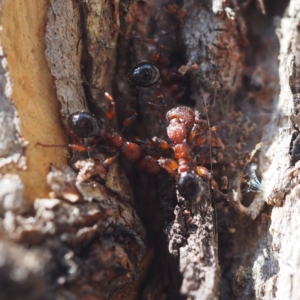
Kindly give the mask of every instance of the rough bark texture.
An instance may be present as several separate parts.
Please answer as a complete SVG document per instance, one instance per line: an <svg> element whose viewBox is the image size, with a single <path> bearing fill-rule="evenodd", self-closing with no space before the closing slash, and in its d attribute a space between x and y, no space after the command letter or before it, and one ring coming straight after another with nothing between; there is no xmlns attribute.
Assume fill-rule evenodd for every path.
<svg viewBox="0 0 300 300"><path fill-rule="evenodd" d="M59 105L57 101L51 73L47 71L48 67L45 55L45 29L49 7L46 1L32 2L27 4L23 1L17 1L9 2L3 1L1 7L1 23L3 27L1 34L1 43L4 55L7 62L4 67L9 72L9 76L3 74L7 79L6 95L12 102L16 110L14 123L16 128L20 127L20 135L23 140L23 146L22 153L26 159L22 158L22 170L13 162L2 169L2 173L10 173L19 175L24 185L24 199L31 204L38 197L46 197L50 190L45 179L49 170L49 164L53 163L57 166L66 165L65 149L43 148L36 145L38 142L48 144L58 143L63 145L67 140L66 135L63 131L57 110ZM10 136L10 140L15 136L11 153L20 153L20 139L17 132ZM9 122L7 126L13 125Z"/></svg>
<svg viewBox="0 0 300 300"><path fill-rule="evenodd" d="M0 136L0 257L0 299L288 299L299 299L299 226L298 217L300 138L299 88L300 66L299 42L300 0L283 1L165 1L97 0L89 1L59 0L39 1L33 4L15 0L3 1L1 5L1 75L0 118L4 124ZM107 141L103 140L89 152L70 152L69 167L61 147L43 147L36 144L65 145L68 137L74 143L82 143L68 128L67 117L78 110L91 111L104 129L112 126L121 132L123 120L137 111L138 117L134 124L122 131L124 137L150 140L155 136L167 139L165 112L180 105L191 106L200 112L199 118L212 129L205 138L208 142L190 150L196 163L211 170L213 180L203 178L201 201L191 201L180 196L177 179L164 173L154 177L145 176L122 158L107 167L102 163L111 156ZM149 88L136 87L128 81L128 75L135 66L144 61L154 62L161 71L162 77L157 84ZM110 105L102 89L112 94L116 102L117 117L113 124L107 121L106 112ZM172 153L145 148L156 156L174 157ZM223 145L213 144L212 133L217 131ZM256 175L262 181L259 187Z"/></svg>
<svg viewBox="0 0 300 300"><path fill-rule="evenodd" d="M261 158L262 182L264 187L263 198L268 203L276 206L268 210L268 215L262 216L258 234L258 238L250 262L240 267L236 275L236 284L239 288L238 296L244 298L255 297L259 299L299 299L299 291L297 287L299 282L299 227L297 215L299 211L298 202L298 162L293 167L295 160L290 155L289 145L293 141L291 124L288 119L297 119L298 114L297 101L299 90L298 85L299 71L299 32L297 27L299 23L299 1L291 1L282 19L277 19L276 25L278 26L277 33L280 42L279 61L280 95L274 102L273 117L270 124L267 128L263 140L264 145ZM296 121L295 126L299 128ZM297 155L297 151L293 154Z"/></svg>

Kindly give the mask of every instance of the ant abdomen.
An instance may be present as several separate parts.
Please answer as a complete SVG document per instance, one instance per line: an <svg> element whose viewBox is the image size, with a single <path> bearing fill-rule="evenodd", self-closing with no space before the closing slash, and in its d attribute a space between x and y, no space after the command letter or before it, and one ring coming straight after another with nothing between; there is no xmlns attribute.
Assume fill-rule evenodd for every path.
<svg viewBox="0 0 300 300"><path fill-rule="evenodd" d="M129 79L132 84L141 87L149 87L155 84L160 78L161 74L159 68L157 67L153 64L147 62L143 62L138 65L132 70L130 72L128 76Z"/></svg>
<svg viewBox="0 0 300 300"><path fill-rule="evenodd" d="M180 195L189 200L194 200L199 201L200 199L203 188L203 182L201 178L193 172L188 171L186 172L180 173L180 175L177 184Z"/></svg>

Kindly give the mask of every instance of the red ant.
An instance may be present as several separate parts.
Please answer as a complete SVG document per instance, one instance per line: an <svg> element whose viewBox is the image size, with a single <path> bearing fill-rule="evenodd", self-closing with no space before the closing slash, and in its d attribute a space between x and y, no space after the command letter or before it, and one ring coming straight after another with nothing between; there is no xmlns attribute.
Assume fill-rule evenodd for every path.
<svg viewBox="0 0 300 300"><path fill-rule="evenodd" d="M168 171L168 173L177 178L178 192L184 197L188 199L195 199L199 202L203 188L202 177L211 181L213 189L218 189L217 184L213 179L209 171L204 166L197 166L195 161L191 153L191 149L195 146L203 146L207 142L214 145L215 147L224 148L223 144L216 134L216 128L209 129L206 122L199 118L199 113L191 108L183 106L179 106L179 107L169 110L166 115L168 124L167 130L167 134L172 143L171 147L174 152L174 158L178 160L166 158L160 158L158 161L159 165ZM159 141L161 143L167 143L159 138L154 138L155 141Z"/></svg>
<svg viewBox="0 0 300 300"><path fill-rule="evenodd" d="M106 114L107 118L109 122L109 126L105 129L101 129L96 119L91 113L84 111L74 113L68 116L67 123L70 131L75 137L84 139L88 138L92 138L94 139L90 142L91 146L85 146L78 144L71 144L67 146L76 151L86 151L91 152L98 143L99 139L104 141L109 146L113 153L117 153L117 154L105 160L102 165L107 166L111 164L115 160L119 153L123 154L124 158L135 165L146 173L152 175L157 175L161 170L154 157L150 155L146 155L143 153L143 149L147 143L140 140L136 142L131 141L125 138L122 134L118 132L111 126L111 122L115 116L116 112L115 107L115 102L112 96L108 93L101 89L100 89L104 94L105 98L109 100L110 106ZM131 125L137 114L135 114L124 121L124 129ZM145 85L147 84L144 74L139 74ZM148 81L153 80L152 76L148 77ZM151 68L150 63L148 68ZM99 173L100 177L103 177Z"/></svg>
<svg viewBox="0 0 300 300"><path fill-rule="evenodd" d="M171 142L171 146L165 141L156 137L152 140L162 149L173 149L175 159L166 158L162 158L157 159L152 156L144 154L143 147L137 143L130 141L125 138L111 127L105 130L101 130L96 119L88 112L79 112L72 114L68 117L68 124L71 131L77 138L88 138L92 137L104 140L108 146L122 153L125 159L129 161L146 173L152 175L157 175L163 167L169 173L177 179L178 191L184 198L200 200L203 182L200 177L204 177L212 182L212 187L217 190L217 185L208 170L202 166L197 166L191 154L191 149L195 146L203 146L206 142L211 143L220 148L224 147L220 139L218 138L214 129L210 131L205 121L199 118L199 113L191 108L183 106L179 107L169 110L166 117L168 123L167 134ZM115 104L113 98L107 93L105 93L106 98L110 100L111 106L107 113L108 120L111 121L115 114ZM79 151L90 151L93 147L84 147L80 145L69 145L70 148ZM117 155L106 160L103 164L106 166L112 163Z"/></svg>
<svg viewBox="0 0 300 300"><path fill-rule="evenodd" d="M216 128L209 128L208 123L199 117L199 112L195 111L191 108L185 106L181 106L172 109L167 112L166 116L168 124L167 129L167 135L171 142L171 146L165 141L157 137L153 138L154 143L160 148L164 150L171 149L174 151L174 159L168 158L158 158L144 153L145 148L152 146L153 144L138 140L132 141L125 138L122 134L118 132L111 126L111 122L115 116L116 112L114 99L110 94L101 89L97 88L104 93L105 98L109 100L110 106L106 114L110 125L104 129L99 124L95 117L89 112L82 111L71 114L67 119L69 129L75 138L84 139L93 138L89 142L89 146L84 146L80 143L67 145L72 149L76 151L84 151L91 152L101 139L106 145L110 147L114 155L96 166L95 169L84 177L86 179L91 176L97 174L102 178L105 178L106 174L105 168L111 164L121 152L125 159L134 164L137 168L150 175L156 175L163 169L176 178L179 193L184 197L190 199L200 199L202 188L202 177L210 180L214 189L218 188L210 173L206 168L196 164L203 164L203 157L201 162L195 160L195 156L190 154L194 146L203 146L207 143L215 147L224 148L223 144L216 134ZM140 63L131 73L130 80L138 86L148 87L156 83L160 78L161 74L159 69L154 65L150 63ZM124 129L133 122L134 116L124 121Z"/></svg>
<svg viewBox="0 0 300 300"><path fill-rule="evenodd" d="M171 146L165 141L156 137L152 140L162 149L172 149L176 160L162 157L158 159L153 156L144 154L145 148L154 145L139 140L133 141L127 139L110 125L106 129L102 129L94 116L88 112L82 111L71 114L67 119L69 129L75 138L84 139L93 138L88 147L81 144L71 144L67 146L76 151L84 151L91 152L100 140L104 141L110 148L115 155L107 159L84 177L86 179L91 176L97 174L104 179L106 174L105 167L109 166L121 152L124 158L149 175L157 175L163 168L169 173L177 179L178 191L184 197L190 199L200 199L202 188L202 180L199 176L203 177L211 181L213 188L217 189L217 185L208 171L205 167L196 165L191 151L194 146L203 146L206 142L218 147L224 147L220 139L217 137L215 128L210 129L205 121L199 118L199 113L191 108L184 106L179 107L169 110L166 115L168 124L167 129L167 134L171 142ZM154 64L145 62L138 65L130 74L130 80L136 85L144 87L148 87L156 83L160 78L161 72ZM97 88L104 93L105 98L109 100L110 106L107 112L107 118L110 124L116 113L115 102L112 96L108 93L101 89ZM128 127L132 122L134 117L127 119L124 123L124 128Z"/></svg>

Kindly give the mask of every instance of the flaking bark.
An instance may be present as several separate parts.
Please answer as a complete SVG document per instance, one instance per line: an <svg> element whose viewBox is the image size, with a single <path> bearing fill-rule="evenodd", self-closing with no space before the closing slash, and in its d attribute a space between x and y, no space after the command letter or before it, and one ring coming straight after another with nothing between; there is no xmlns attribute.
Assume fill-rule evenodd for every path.
<svg viewBox="0 0 300 300"><path fill-rule="evenodd" d="M121 125L132 109L139 111L137 123L124 131L127 138L136 135L143 139L150 139L154 136L166 138L165 112L176 105L187 105L197 108L212 126L217 126L226 148L212 153L214 178L228 177L228 187L221 192L210 190L209 181L204 180L205 188L200 202L189 202L176 193L176 181L165 173L151 180L120 160L130 181L117 163L110 167L105 181L98 178L81 181L86 172L94 168L106 158L108 154L97 148L88 154L74 155L70 163L73 168L52 168L47 180L52 192L49 199L46 194L29 207L22 198L23 184L18 175L3 168L1 178L0 206L1 218L0 251L3 262L0 267L0 299L46 299L84 299L89 296L98 299L216 299L299 299L299 177L298 147L296 137L299 130L299 40L300 0L291 0L282 18L287 2L277 6L280 1L253 2L184 0L183 6L165 1L68 1L50 0L45 38L47 47L46 54L60 106L56 119L62 119L65 130L68 115L77 111L90 109L102 123L106 123L105 111L109 105L99 88L113 93L117 103L118 120ZM9 67L13 62L8 54L7 66L3 56L2 95L4 130L0 166L9 163L24 167L23 148L25 144L18 127L15 109L8 99L11 95L5 88ZM185 75L176 82L178 88L171 91L167 84L149 89L133 87L127 80L127 72L141 61L149 61L156 50L168 59L162 68L178 70ZM249 179L240 190L237 186L240 174L245 175L249 154L261 140L262 147L252 160L262 181L262 191L252 195L243 191L254 189ZM153 107L147 102L156 102L159 88L166 97L166 107ZM243 211L247 216L239 216L226 201L238 209L237 200L251 206ZM14 89L23 86L16 80ZM279 41L278 47L274 23Z"/></svg>

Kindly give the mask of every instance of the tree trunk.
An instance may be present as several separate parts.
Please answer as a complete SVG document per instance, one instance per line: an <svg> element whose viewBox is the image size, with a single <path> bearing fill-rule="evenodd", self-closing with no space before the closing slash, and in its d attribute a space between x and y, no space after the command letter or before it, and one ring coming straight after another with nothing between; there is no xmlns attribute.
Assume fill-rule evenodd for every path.
<svg viewBox="0 0 300 300"><path fill-rule="evenodd" d="M3 0L1 6L1 84L0 187L0 299L276 299L298 299L299 256L298 195L299 146L300 60L299 47L300 1L173 0L122 1L40 0L29 1ZM173 176L164 171L154 176L144 175L145 168L140 158L135 164L129 164L124 148L115 146L107 132L122 133L122 143L136 141L144 155L153 155L156 167L165 158L177 159L171 150L164 151L151 141L154 136L168 141L174 149L176 143L168 138L166 112L178 106L191 106L196 112L195 124L205 127L193 144L189 141L188 153L193 158L186 166L194 174L196 165L202 167L203 177L196 176L200 192L193 199L183 196L180 187L180 170L175 170ZM72 130L68 117L80 111L90 111L96 118L99 128L96 138L79 139ZM132 83L133 71L143 62L149 62L161 71L161 79L151 87L140 87ZM114 100L116 104L116 116L110 121ZM134 110L138 116L133 123L130 118ZM192 140L191 133L185 137Z"/></svg>

